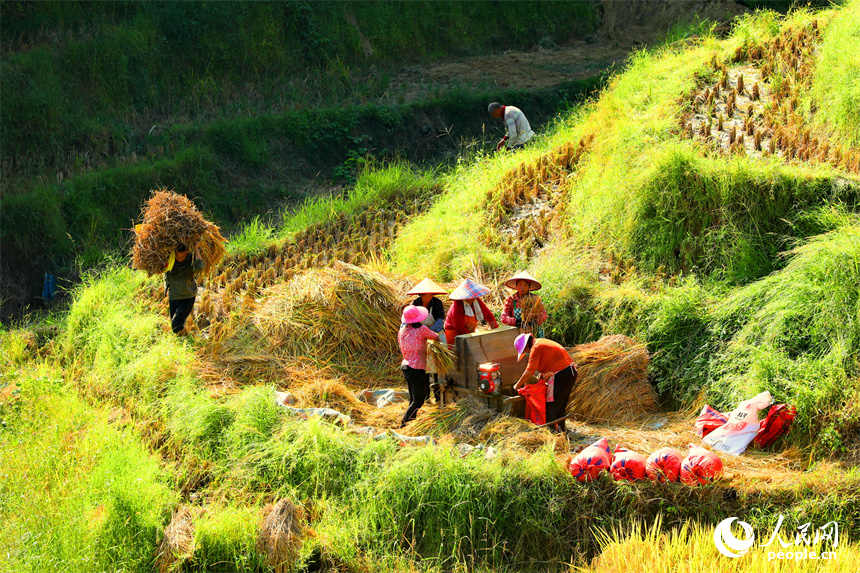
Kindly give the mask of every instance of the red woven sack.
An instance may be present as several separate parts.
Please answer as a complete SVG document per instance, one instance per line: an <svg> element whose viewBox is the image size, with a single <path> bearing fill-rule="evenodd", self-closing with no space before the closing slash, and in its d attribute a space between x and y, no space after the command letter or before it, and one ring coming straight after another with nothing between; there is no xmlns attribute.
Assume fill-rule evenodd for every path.
<svg viewBox="0 0 860 573"><path fill-rule="evenodd" d="M576 479L581 482L590 481L594 480L601 471L609 471L611 456L607 438L602 438L586 448L572 459L569 466L569 470Z"/></svg>
<svg viewBox="0 0 860 573"><path fill-rule="evenodd" d="M699 485L707 483L722 473L723 463L715 453L696 445L690 444L688 454L681 464L681 481L686 484L691 485Z"/></svg>
<svg viewBox="0 0 860 573"><path fill-rule="evenodd" d="M644 455L629 450L618 446L614 452L610 472L616 481L626 480L627 481L635 481L644 480L646 476L646 471L645 467L646 459Z"/></svg>
<svg viewBox="0 0 860 573"><path fill-rule="evenodd" d="M762 448L769 446L779 437L788 432L796 415L796 407L785 404L778 404L771 407L754 440L757 445Z"/></svg>
<svg viewBox="0 0 860 573"><path fill-rule="evenodd" d="M645 467L648 477L653 480L660 482L676 482L680 479L681 464L684 456L674 448L664 447L652 453L646 461Z"/></svg>
<svg viewBox="0 0 860 573"><path fill-rule="evenodd" d="M545 381L540 381L533 384L527 384L519 388L517 392L526 399L526 404L524 418L537 425L542 425L546 424L546 401L547 385Z"/></svg>
<svg viewBox="0 0 860 573"><path fill-rule="evenodd" d="M728 417L708 405L705 405L702 410L695 424L695 426L700 437L703 438L717 428L723 425L728 421Z"/></svg>

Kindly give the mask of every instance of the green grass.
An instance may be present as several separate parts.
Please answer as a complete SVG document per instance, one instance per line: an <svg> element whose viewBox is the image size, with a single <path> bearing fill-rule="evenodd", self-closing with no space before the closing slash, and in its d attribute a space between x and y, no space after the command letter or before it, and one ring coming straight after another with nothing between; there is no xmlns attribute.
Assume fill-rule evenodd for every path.
<svg viewBox="0 0 860 573"><path fill-rule="evenodd" d="M811 96L819 107L818 115L820 124L825 125L827 130L832 132L834 139L841 140L856 147L860 145L860 78L860 60L857 55L858 36L857 31L860 26L860 2L854 0L846 3L828 29L819 51Z"/></svg>
<svg viewBox="0 0 860 573"><path fill-rule="evenodd" d="M189 570L265 568L254 543L261 505L282 497L299 500L311 513L316 536L308 541L294 566L326 565L364 570L565 570L603 551L608 562L616 553L658 556L660 565L714 557L708 536L716 521L735 515L759 528L772 528L781 514L794 526L836 520L844 532L860 528L857 469L812 467L787 488L752 487L740 478L701 488L661 484L618 484L605 477L587 486L573 481L547 449L529 456L461 457L447 447L400 448L391 440L371 440L323 421L292 418L275 406L270 385L248 386L235 395L214 399L196 372L195 341L167 333L166 317L153 315L134 297L161 284L123 267L87 278L75 294L52 360L34 360L29 336L18 331L0 333L0 384L18 383L22 398L0 405L0 468L0 546L0 568L35 572L54 569L151 571L157 537L179 500L209 500L208 511L197 519L195 556L182 565ZM559 119L531 148L514 155L468 157L449 173L426 172L398 162L360 168L349 194L308 202L273 227L255 218L238 237L232 252L253 252L303 229L366 209L430 195L440 183L446 192L404 229L391 254L396 272L446 281L480 267L491 277L527 265L543 281L552 338L571 344L621 332L640 338L654 354L651 370L667 403L688 404L701 396L723 411L764 388L798 408L798 420L782 446L796 446L809 462L843 457L849 466L860 422L858 377L860 242L856 188L834 186L841 172L740 159L725 161L673 136L680 98L704 72L711 54L730 55L734 46L777 32L778 17L762 13L743 22L725 43L709 38L686 52L675 47L637 53L600 99ZM564 217L551 245L534 261L493 250L487 196L505 172L561 144L594 132L594 146L564 185ZM271 151L255 139L258 123L220 123L207 136L223 155L252 169L257 154ZM121 190L122 176L111 174L70 185L81 204L76 219L101 224L90 208ZM666 537L637 530L632 520L655 521L660 515ZM192 173L207 171L204 152ZM833 27L846 46L854 38ZM806 11L787 21L811 19ZM162 464L147 449L159 449Z"/></svg>
<svg viewBox="0 0 860 573"><path fill-rule="evenodd" d="M108 411L87 406L59 377L57 368L33 362L15 380L22 388L20 410L6 418L7 425L0 432L0 462L3 468L3 478L0 482L0 538L6 550L0 556L0 569L21 572L117 570L141 571L151 569L157 532L166 525L177 496L168 485L165 474L134 432L108 423ZM0 405L0 410L7 414L7 406Z"/></svg>

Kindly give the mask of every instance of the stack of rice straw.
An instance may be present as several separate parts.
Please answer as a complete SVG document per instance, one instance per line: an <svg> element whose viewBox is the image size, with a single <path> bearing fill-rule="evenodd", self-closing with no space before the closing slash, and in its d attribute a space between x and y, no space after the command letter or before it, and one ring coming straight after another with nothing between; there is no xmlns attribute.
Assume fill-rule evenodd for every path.
<svg viewBox="0 0 860 573"><path fill-rule="evenodd" d="M266 516L261 526L257 542L257 551L266 557L267 563L275 573L284 573L294 570L295 561L301 548L306 528L304 522L306 518L304 509L287 499L281 499L274 505L268 504L263 511Z"/></svg>
<svg viewBox="0 0 860 573"><path fill-rule="evenodd" d="M660 409L657 396L648 379L649 354L645 346L623 335L614 335L601 338L596 342L580 345L568 350L578 369L578 378L568 404L567 412L575 414L577 419L595 422L616 421L631 421L646 413L654 412Z"/></svg>
<svg viewBox="0 0 860 573"><path fill-rule="evenodd" d="M194 549L194 528L192 511L185 505L174 510L170 523L165 529L157 550L155 562L155 567L158 573L168 573L180 569L182 563L193 555Z"/></svg>
<svg viewBox="0 0 860 573"><path fill-rule="evenodd" d="M288 356L311 357L317 361L364 362L372 353L389 359L393 356L400 357L397 337L400 321L399 287L382 274L337 261L333 267L311 269L294 277L287 283L276 285L266 290L267 301L255 312L254 322L267 338L274 350Z"/></svg>
<svg viewBox="0 0 860 573"><path fill-rule="evenodd" d="M205 220L192 201L184 196L168 190L155 190L142 211L142 223L135 226L136 238L133 248L133 262L134 268L145 271L150 275L163 273L170 256L180 243L191 249L199 247L204 264L204 273L209 273L226 254L225 244L226 240L221 236L219 227Z"/></svg>

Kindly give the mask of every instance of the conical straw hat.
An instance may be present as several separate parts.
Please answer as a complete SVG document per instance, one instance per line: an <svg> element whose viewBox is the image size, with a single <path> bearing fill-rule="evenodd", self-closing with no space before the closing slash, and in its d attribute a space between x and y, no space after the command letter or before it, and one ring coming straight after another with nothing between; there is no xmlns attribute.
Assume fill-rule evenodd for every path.
<svg viewBox="0 0 860 573"><path fill-rule="evenodd" d="M540 290L542 285L531 275L525 271L520 271L510 278L505 282L505 286L512 289L516 289L516 282L519 280L526 280L530 282L531 286L530 291Z"/></svg>
<svg viewBox="0 0 860 573"><path fill-rule="evenodd" d="M461 283L449 296L449 299L454 300L466 300L481 297L491 292L488 288L470 279L466 278Z"/></svg>
<svg viewBox="0 0 860 573"><path fill-rule="evenodd" d="M407 294L409 296L424 294L447 294L446 290L438 285L428 277L427 277L411 289Z"/></svg>

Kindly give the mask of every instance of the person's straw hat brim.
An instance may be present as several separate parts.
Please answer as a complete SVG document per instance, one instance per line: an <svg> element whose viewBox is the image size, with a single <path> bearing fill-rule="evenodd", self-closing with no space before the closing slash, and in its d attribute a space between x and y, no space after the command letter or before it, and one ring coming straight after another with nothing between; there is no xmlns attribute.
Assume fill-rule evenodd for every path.
<svg viewBox="0 0 860 573"><path fill-rule="evenodd" d="M427 277L411 289L407 294L409 296L415 296L423 294L447 294L447 291L441 287L428 277Z"/></svg>
<svg viewBox="0 0 860 573"><path fill-rule="evenodd" d="M454 300L467 300L484 296L491 292L488 288L470 279L466 278L458 286L449 296L449 299Z"/></svg>
<svg viewBox="0 0 860 573"><path fill-rule="evenodd" d="M516 274L505 282L505 286L512 289L516 289L516 283L520 280L526 280L531 284L530 291L535 291L540 290L542 286L540 282L535 279L532 275L525 271L521 271Z"/></svg>

